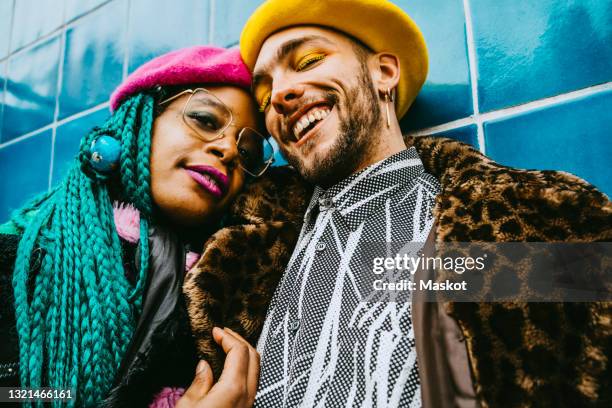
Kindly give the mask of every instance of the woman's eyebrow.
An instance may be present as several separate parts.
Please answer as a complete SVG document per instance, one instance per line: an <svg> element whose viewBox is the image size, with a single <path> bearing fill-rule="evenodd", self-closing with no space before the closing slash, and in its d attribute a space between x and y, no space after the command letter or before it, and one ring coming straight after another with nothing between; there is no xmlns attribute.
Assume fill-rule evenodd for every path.
<svg viewBox="0 0 612 408"><path fill-rule="evenodd" d="M329 40L322 36L316 35L311 35L295 39L288 40L279 47L273 60L264 65L263 67L254 71L252 82L252 90L254 91L262 80L267 76L272 66L281 62L291 55L295 50L304 45L311 42L324 42L332 46L332 44Z"/></svg>

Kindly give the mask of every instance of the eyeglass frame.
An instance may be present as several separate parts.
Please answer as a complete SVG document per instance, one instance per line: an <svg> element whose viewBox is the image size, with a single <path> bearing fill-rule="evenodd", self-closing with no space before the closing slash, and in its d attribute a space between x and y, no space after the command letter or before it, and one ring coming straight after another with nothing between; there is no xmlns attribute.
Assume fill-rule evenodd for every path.
<svg viewBox="0 0 612 408"><path fill-rule="evenodd" d="M206 142L212 142L223 138L226 130L230 127L239 127L232 123L234 122L233 113L225 103L205 88L197 88L193 89L187 89L158 103L158 107L172 101L188 93L191 95L185 103L181 111L181 116L186 125L191 128L185 121L185 114L186 108L194 95L199 91L202 91L218 100L226 109L230 115L230 119L226 125L220 130L217 136L209 140L203 139ZM264 163L266 164L262 171L258 174L253 173L247 169L240 163L240 167L251 176L258 177L265 173L270 166L275 160L274 155ZM243 133L247 129L259 135L267 142L266 137L254 129L249 127L242 127L238 134L236 142L237 147L242 137Z"/></svg>

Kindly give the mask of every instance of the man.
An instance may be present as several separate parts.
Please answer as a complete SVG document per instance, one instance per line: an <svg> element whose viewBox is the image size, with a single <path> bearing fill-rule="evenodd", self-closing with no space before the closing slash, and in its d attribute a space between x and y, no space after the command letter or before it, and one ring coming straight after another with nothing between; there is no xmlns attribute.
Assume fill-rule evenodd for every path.
<svg viewBox="0 0 612 408"><path fill-rule="evenodd" d="M485 314L484 323L496 313L501 316L520 315L524 324L509 328L516 331L534 321L539 312L533 306L503 308L499 305L480 305L478 311L455 308L461 319L451 320L435 303L407 308L400 302L359 302L360 276L353 275L357 254L368 249L368 242L424 242L431 231L436 240L523 240L527 238L513 223L481 222L493 209L485 200L497 198L502 190L477 195L479 187L466 188L446 177L452 168L460 182L472 177L486 186L499 171L493 163L459 145L421 141L407 148L397 120L406 113L426 77L427 55L423 38L415 24L402 10L386 1L294 1L270 0L253 13L242 32L240 47L244 60L253 70L253 92L265 115L266 125L290 164L316 187L305 215L303 229L290 262L272 300L258 346L262 367L256 404L263 406L348 406L417 406L422 402L431 406L519 403L542 397L554 402L558 391L569 402L601 401L607 391L600 382L608 368L589 371L586 365L570 366L572 348L565 343L566 356L553 355L556 345L534 343L524 349L503 343L503 328L492 334L492 343L487 351L476 324L467 319ZM559 198L567 186L593 208L592 216L608 222L594 228L571 224L572 231L557 236L542 229L534 235L540 239L611 239L609 200L579 179L559 174L538 182ZM558 361L544 364L562 369L549 371L529 368L529 360L539 358L538 352ZM418 155L439 167L432 156L453 158L446 168L423 166ZM528 194L517 191L516 210L520 211ZM480 161L479 172L461 174L462 167L475 169L474 160ZM591 359L590 364L606 365L609 349L607 355ZM451 155L430 150L432 143L439 149L456 149ZM461 221L467 218L460 210L477 212L468 224ZM573 324L571 317L560 316L560 326ZM597 340L589 340L594 349L605 351ZM495 356L508 348L507 362ZM609 316L608 311L594 308L589 311ZM545 305L542 309L556 314L555 306ZM444 338L431 332L439 330L451 337ZM506 170L506 178L516 171ZM574 204L574 212L584 212Z"/></svg>
<svg viewBox="0 0 612 408"><path fill-rule="evenodd" d="M265 38L254 66L253 92L265 115L267 128L277 141L289 163L316 188L305 215L303 229L292 259L278 288L258 345L263 359L257 403L262 406L274 406L281 402L287 406L395 406L421 403L411 311L406 303L376 302L360 303L360 276L354 276L356 258L370 242L424 242L433 224L432 209L439 186L435 178L425 172L414 147L407 150L399 126L393 102L400 79L400 65L406 64L414 75L401 82L397 103L403 114L424 80L427 66L424 42L413 26L409 26L404 46L414 51L413 58L402 61L393 53L375 54L357 40L331 28L310 25L286 28ZM246 25L243 35L243 58L252 62L249 36L267 26L256 21L277 12L271 1L263 6ZM325 10L313 10L312 16L326 15ZM303 2L288 7L295 12ZM412 24L407 18L401 23Z"/></svg>
<svg viewBox="0 0 612 408"><path fill-rule="evenodd" d="M253 91L269 129L290 164L315 187L295 250L274 294L258 345L261 356L261 373L256 406L477 406L521 405L535 402L581 404L606 401L610 396L610 309L607 303L572 305L550 304L431 304L362 300L364 277L355 272L360 255L373 242L424 243L427 238L438 241L611 240L612 206L606 197L576 177L559 173L524 172L500 167L466 146L449 140L403 139L398 122L415 98L427 74L427 51L418 27L401 9L384 0L291 1L269 0L257 9L243 28L240 45L243 58L253 72ZM524 216L536 202L538 207L537 221ZM545 320L550 313L557 314L552 328ZM584 225L590 219L599 221L597 225Z"/></svg>

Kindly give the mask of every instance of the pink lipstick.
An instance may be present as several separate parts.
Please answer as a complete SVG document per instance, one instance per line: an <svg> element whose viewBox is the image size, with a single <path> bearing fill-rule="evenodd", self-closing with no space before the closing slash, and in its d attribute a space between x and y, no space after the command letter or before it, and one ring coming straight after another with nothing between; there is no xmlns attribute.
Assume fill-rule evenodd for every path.
<svg viewBox="0 0 612 408"><path fill-rule="evenodd" d="M229 186L229 178L219 170L211 166L203 165L195 165L191 166L186 166L187 173L204 189L217 198L221 198L227 190Z"/></svg>

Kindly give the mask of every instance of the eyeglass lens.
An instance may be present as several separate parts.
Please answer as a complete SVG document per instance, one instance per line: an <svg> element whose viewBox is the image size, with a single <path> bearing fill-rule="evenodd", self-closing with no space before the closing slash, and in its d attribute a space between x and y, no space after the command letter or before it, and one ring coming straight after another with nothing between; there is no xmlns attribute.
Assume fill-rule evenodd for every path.
<svg viewBox="0 0 612 408"><path fill-rule="evenodd" d="M217 98L203 91L198 91L193 94L184 110L184 119L188 125L207 141L211 141L217 138L229 124L232 118L231 113L227 107Z"/></svg>
<svg viewBox="0 0 612 408"><path fill-rule="evenodd" d="M218 138L232 122L232 113L223 102L213 95L205 91L200 90L193 94L184 110L184 119L188 126L198 133L206 141L212 141ZM238 139L237 147L240 157L241 166L246 170L254 175L260 175L267 167L274 157L274 149L264 136L249 128L243 128Z"/></svg>
<svg viewBox="0 0 612 408"><path fill-rule="evenodd" d="M271 144L260 134L249 128L244 128L241 132L237 147L241 158L241 163L244 167L247 170L255 175L261 174L267 167L273 158L274 156L274 150Z"/></svg>

